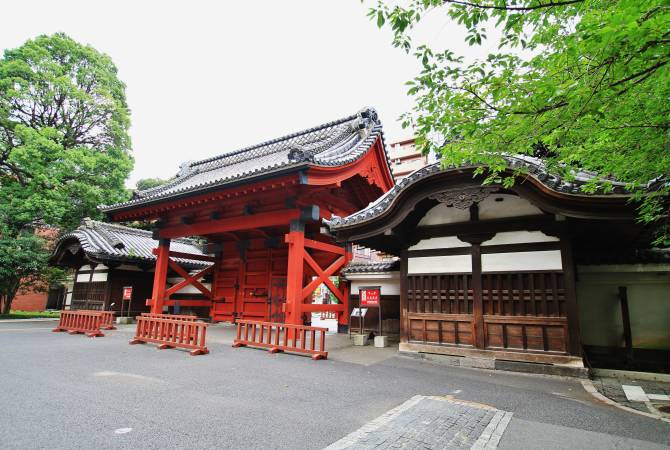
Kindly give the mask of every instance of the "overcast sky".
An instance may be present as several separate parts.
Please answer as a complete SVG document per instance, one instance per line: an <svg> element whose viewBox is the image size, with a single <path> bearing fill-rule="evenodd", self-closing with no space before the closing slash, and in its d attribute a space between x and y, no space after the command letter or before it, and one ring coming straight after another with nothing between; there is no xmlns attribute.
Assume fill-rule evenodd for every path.
<svg viewBox="0 0 670 450"><path fill-rule="evenodd" d="M365 106L375 106L383 123L388 143L412 135L400 127L398 116L412 107L404 83L419 72L413 57L392 47L390 31L381 31L365 15L371 3L356 0L310 1L169 2L165 1L42 1L22 0L3 4L0 31L0 49L17 47L31 37L60 31L111 56L119 70L119 77L127 86L127 98L131 111L133 152L136 163L127 186L133 186L139 178L174 176L180 162L205 158L350 115ZM463 31L441 15L435 15L416 38L423 41L447 43L456 50L473 52L462 44Z"/></svg>

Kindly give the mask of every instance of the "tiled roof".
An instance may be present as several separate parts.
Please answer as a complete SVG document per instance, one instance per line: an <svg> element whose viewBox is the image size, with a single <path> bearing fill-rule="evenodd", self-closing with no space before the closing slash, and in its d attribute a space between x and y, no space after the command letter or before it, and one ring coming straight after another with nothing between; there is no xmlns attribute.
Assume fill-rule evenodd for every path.
<svg viewBox="0 0 670 450"><path fill-rule="evenodd" d="M183 163L179 172L173 180L164 185L142 191L135 191L133 200L109 206L104 205L100 206L101 211L109 212L182 195L217 187L271 173L292 170L306 166L339 166L355 161L364 155L380 136L383 140L382 127L375 110L371 108L366 108L353 115L279 138L203 160Z"/></svg>
<svg viewBox="0 0 670 450"><path fill-rule="evenodd" d="M150 231L141 230L120 225L101 222L85 218L77 229L59 238L56 246L55 253L59 252L61 245L69 240L76 239L87 255L100 260L112 260L130 263L153 262L157 259L152 250L158 247L158 242L154 240ZM204 254L202 250L193 239L171 239L170 250L179 252L202 255ZM172 258L178 262L191 268L206 267L211 264L201 261L178 258Z"/></svg>
<svg viewBox="0 0 670 450"><path fill-rule="evenodd" d="M525 168L528 174L538 180L546 186L554 191L576 195L629 195L625 183L611 180L607 180L612 186L612 190L607 192L599 192L595 194L588 194L580 189L583 185L597 177L595 173L584 171L574 172L574 179L569 181L548 172L540 159L524 155L516 155L514 156L505 156L509 167L513 169L520 168ZM334 215L330 221L324 221L331 229L335 230L358 223L366 221L378 216L387 210L395 201L399 194L413 184L429 176L449 170L471 168L477 166L442 167L441 162L436 162L413 172L398 182L395 186L365 208L349 216L342 218Z"/></svg>
<svg viewBox="0 0 670 450"><path fill-rule="evenodd" d="M390 261L359 262L351 262L340 272L344 274L363 273L382 273L394 271L398 271L400 267L400 259L395 259Z"/></svg>

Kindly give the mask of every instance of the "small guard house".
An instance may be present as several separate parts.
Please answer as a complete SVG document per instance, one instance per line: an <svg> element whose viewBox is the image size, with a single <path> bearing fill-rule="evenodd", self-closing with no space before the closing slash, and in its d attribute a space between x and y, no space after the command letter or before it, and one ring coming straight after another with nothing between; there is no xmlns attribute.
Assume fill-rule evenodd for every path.
<svg viewBox="0 0 670 450"><path fill-rule="evenodd" d="M152 293L147 302L153 312L161 312L177 303L184 307L206 307L213 321L232 321L239 318L303 324L307 314L314 312L331 312L337 314L339 324L347 325L349 312L348 289L331 281L352 258L351 247L338 244L327 234L322 234L322 220L334 215L345 216L363 208L393 187L394 183L384 145L382 127L374 110L369 108L348 117L252 146L199 161L183 163L173 180L162 186L136 193L131 201L101 208L111 221L151 220L155 225L154 237L159 241ZM183 254L170 248L170 240L197 236L208 241L208 256ZM322 282L328 287L339 303L333 304L311 304L311 294ZM205 261L213 264L193 274L183 269L176 258ZM189 284L194 287L206 298L176 300L172 297ZM166 283L170 271L183 277L184 281L168 288ZM211 289L204 286L200 280L211 275Z"/></svg>
<svg viewBox="0 0 670 450"><path fill-rule="evenodd" d="M148 311L145 301L151 295L154 268L156 260L153 250L157 245L157 241L153 239L152 232L111 223L107 223L84 218L79 227L61 236L56 243L49 263L73 270L72 284L69 283L62 302L63 309L113 310L119 314L136 315ZM199 258L203 256L202 249L198 242L188 239L173 239L171 243L171 251L195 255ZM177 262L189 272L200 271L208 267L212 263L191 259L177 259ZM199 296L199 291L192 288L190 292L181 292L175 298ZM171 286L183 281L182 277L176 276L167 280ZM129 299L123 300L123 291L127 286L132 289Z"/></svg>
<svg viewBox="0 0 670 450"><path fill-rule="evenodd" d="M355 214L331 219L327 224L340 244L357 244L400 257L399 272L388 266L379 273L353 273L352 284L381 284L382 296L400 294L400 351L482 358L500 364L538 363L574 366L597 361L600 367L668 369L670 350L670 268L667 250L650 248L652 229L635 222L636 211L624 184L612 180L612 190L586 194L580 187L595 175L578 170L568 181L547 171L541 160L525 156L508 156L508 176L518 166L528 174L509 189L497 184L482 186L473 166L443 168L436 162L412 173L372 204Z"/></svg>

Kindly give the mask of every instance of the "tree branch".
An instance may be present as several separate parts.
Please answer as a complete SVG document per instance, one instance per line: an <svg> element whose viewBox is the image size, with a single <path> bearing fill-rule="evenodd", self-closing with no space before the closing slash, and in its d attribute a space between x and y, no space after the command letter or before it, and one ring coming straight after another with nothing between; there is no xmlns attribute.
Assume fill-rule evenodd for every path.
<svg viewBox="0 0 670 450"><path fill-rule="evenodd" d="M568 0L557 2L552 2L544 4L539 4L532 6L518 6L520 7L510 6L484 5L465 1L451 0L444 0L444 3L466 6L482 9L489 9L507 11L531 11L545 8L549 8L574 4L583 2L585 0Z"/></svg>
<svg viewBox="0 0 670 450"><path fill-rule="evenodd" d="M668 63L670 60L666 59L658 62L655 64L641 71L635 73L627 77L610 84L609 87L614 87L616 86L632 80L639 77L647 74L654 71Z"/></svg>

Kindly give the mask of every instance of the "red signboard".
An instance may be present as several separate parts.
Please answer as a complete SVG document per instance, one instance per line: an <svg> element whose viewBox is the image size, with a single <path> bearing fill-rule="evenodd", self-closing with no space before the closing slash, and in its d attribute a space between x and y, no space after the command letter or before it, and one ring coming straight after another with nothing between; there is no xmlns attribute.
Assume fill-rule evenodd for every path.
<svg viewBox="0 0 670 450"><path fill-rule="evenodd" d="M131 300L133 289L131 285L130 287L123 287L122 301L123 300Z"/></svg>
<svg viewBox="0 0 670 450"><path fill-rule="evenodd" d="M363 287L359 289L360 306L365 307L378 307L380 303L380 287L368 288L363 288Z"/></svg>

